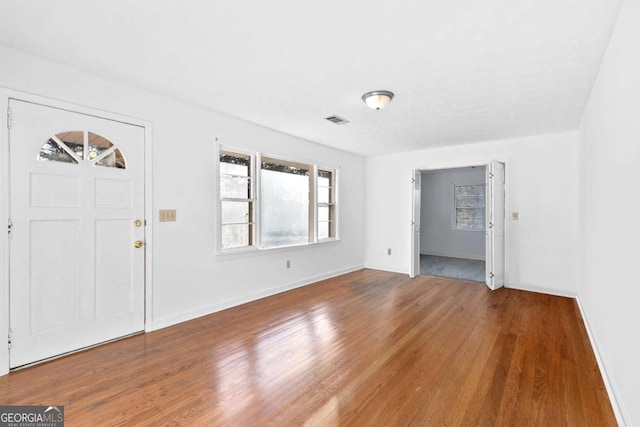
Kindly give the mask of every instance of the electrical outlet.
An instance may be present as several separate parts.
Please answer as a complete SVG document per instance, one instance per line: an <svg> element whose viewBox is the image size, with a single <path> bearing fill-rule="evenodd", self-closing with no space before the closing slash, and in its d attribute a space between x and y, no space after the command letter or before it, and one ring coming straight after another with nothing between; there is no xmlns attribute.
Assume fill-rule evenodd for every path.
<svg viewBox="0 0 640 427"><path fill-rule="evenodd" d="M159 210L159 221L162 222L175 222L176 220L176 211L174 208L173 210L169 209L163 209Z"/></svg>
<svg viewBox="0 0 640 427"><path fill-rule="evenodd" d="M288 270L291 266L291 262L290 260L286 260L286 267Z"/></svg>
<svg viewBox="0 0 640 427"><path fill-rule="evenodd" d="M392 255L392 249L390 248L387 249L387 254L390 255Z"/></svg>
<svg viewBox="0 0 640 427"><path fill-rule="evenodd" d="M519 213L517 212L513 212L512 215L512 219L515 221L519 220Z"/></svg>

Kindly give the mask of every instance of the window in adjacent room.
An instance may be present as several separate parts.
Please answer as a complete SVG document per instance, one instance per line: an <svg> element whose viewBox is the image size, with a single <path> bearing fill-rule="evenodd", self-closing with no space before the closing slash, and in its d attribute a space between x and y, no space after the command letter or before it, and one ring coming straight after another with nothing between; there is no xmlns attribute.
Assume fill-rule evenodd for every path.
<svg viewBox="0 0 640 427"><path fill-rule="evenodd" d="M485 185L454 185L454 228L458 230L481 231L485 231Z"/></svg>

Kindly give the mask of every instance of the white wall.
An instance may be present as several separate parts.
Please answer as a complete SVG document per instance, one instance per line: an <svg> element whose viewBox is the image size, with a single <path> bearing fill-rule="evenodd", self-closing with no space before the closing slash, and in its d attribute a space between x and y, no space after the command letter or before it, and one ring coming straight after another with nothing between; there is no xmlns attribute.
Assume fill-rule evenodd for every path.
<svg viewBox="0 0 640 427"><path fill-rule="evenodd" d="M580 274L578 297L610 385L615 393L619 414L623 414L627 425L640 426L640 340L639 336L640 314L640 288L639 257L640 227L635 225L636 213L640 211L640 80L640 0L624 0L617 23L582 120L580 131L581 222L580 227Z"/></svg>
<svg viewBox="0 0 640 427"><path fill-rule="evenodd" d="M434 255L485 260L485 233L476 231L455 230L453 207L454 198L453 185L485 185L485 167L474 167L422 172L421 190L420 253Z"/></svg>
<svg viewBox="0 0 640 427"><path fill-rule="evenodd" d="M161 327L332 275L362 267L364 263L364 193L364 161L362 157L326 147L129 86L43 59L34 57L0 45L0 86L146 120L153 124L153 207L153 281L152 328ZM341 242L294 249L272 251L251 256L220 259L214 256L216 245L216 184L214 145L216 136L231 140L238 145L287 158L310 161L340 168L340 200ZM177 223L158 222L159 208L177 210ZM2 132L0 141L3 157L6 152L6 132ZM286 259L291 260L291 269L285 269ZM7 301L1 301L3 313Z"/></svg>
<svg viewBox="0 0 640 427"><path fill-rule="evenodd" d="M485 164L492 160L506 162L507 195L506 199L507 219L507 282L510 287L574 296L577 291L578 257L577 251L578 227L578 132L567 132L556 134L431 149L366 158L367 179L366 188L366 263L368 267L408 273L410 264L411 211L412 169L434 169ZM510 212L519 212L519 221L510 220ZM387 248L392 248L392 255L387 255Z"/></svg>

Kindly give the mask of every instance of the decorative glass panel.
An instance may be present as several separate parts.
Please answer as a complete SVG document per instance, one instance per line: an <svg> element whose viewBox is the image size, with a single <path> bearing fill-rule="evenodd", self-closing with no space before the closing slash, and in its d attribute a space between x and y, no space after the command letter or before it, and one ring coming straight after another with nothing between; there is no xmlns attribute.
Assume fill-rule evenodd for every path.
<svg viewBox="0 0 640 427"><path fill-rule="evenodd" d="M126 164L123 155L119 149L115 149L115 150L99 160L95 164L96 166L100 166L116 168L121 169L126 169Z"/></svg>
<svg viewBox="0 0 640 427"><path fill-rule="evenodd" d="M119 149L115 149L113 144L105 138L92 132L88 132L88 150L85 154L85 131L70 131L57 134L49 139L41 148L41 149L37 160L52 161L77 164L81 160L93 161L99 159L94 165L109 167L120 168L125 169L125 163L124 158ZM103 157L99 157L109 151L111 151Z"/></svg>
<svg viewBox="0 0 640 427"><path fill-rule="evenodd" d="M88 135L88 159L92 160L96 158L105 151L113 146L111 142L105 138L99 135L89 132Z"/></svg>
<svg viewBox="0 0 640 427"><path fill-rule="evenodd" d="M55 136L67 146L70 150L74 152L79 159L82 160L84 155L84 131L69 131L71 132L60 133Z"/></svg>
<svg viewBox="0 0 640 427"><path fill-rule="evenodd" d="M78 162L52 138L49 138L41 148L39 153L38 160L45 161L50 161L68 163L77 164Z"/></svg>

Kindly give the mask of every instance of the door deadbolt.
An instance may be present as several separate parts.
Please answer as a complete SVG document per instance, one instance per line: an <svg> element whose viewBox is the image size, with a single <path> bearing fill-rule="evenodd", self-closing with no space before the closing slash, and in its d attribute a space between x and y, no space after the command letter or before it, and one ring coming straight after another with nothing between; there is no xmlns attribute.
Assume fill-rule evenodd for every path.
<svg viewBox="0 0 640 427"><path fill-rule="evenodd" d="M137 227L141 227L142 225L142 220L138 219L137 218L134 222L134 226Z"/></svg>

